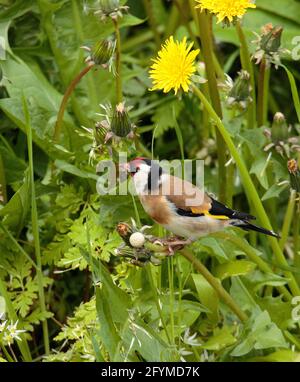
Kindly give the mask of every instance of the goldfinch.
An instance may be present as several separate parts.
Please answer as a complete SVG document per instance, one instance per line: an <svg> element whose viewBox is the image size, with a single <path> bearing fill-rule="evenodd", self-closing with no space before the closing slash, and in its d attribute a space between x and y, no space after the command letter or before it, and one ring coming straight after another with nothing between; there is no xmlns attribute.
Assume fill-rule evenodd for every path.
<svg viewBox="0 0 300 382"><path fill-rule="evenodd" d="M244 230L251 230L275 237L279 236L274 232L255 225L250 222L256 218L248 214L230 209L210 196L206 193L189 182L168 174L160 167L157 161L139 157L126 164L127 171L132 175L136 192L147 214L156 222L174 234L192 241L210 233L222 230L227 227L233 226L238 227Z"/></svg>

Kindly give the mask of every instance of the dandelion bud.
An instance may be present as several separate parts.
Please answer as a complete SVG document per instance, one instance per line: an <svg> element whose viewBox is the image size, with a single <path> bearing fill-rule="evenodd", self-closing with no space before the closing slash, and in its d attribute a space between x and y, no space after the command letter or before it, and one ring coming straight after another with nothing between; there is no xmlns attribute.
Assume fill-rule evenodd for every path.
<svg viewBox="0 0 300 382"><path fill-rule="evenodd" d="M285 117L281 112L277 112L274 116L271 132L272 136L272 141L275 142L283 141L288 138L289 133L288 128Z"/></svg>
<svg viewBox="0 0 300 382"><path fill-rule="evenodd" d="M140 232L136 232L132 234L129 239L131 246L135 248L141 248L145 243L145 236Z"/></svg>
<svg viewBox="0 0 300 382"><path fill-rule="evenodd" d="M121 223L118 224L116 229L120 236L124 239L125 239L129 238L133 231L129 224L121 222Z"/></svg>
<svg viewBox="0 0 300 382"><path fill-rule="evenodd" d="M294 159L290 159L288 162L288 170L290 174L290 180L291 188L297 191L298 192L300 192L300 173L298 165L296 160Z"/></svg>
<svg viewBox="0 0 300 382"><path fill-rule="evenodd" d="M244 70L242 70L238 73L238 77L234 83L228 95L227 104L230 106L237 105L244 109L246 108L248 104L252 101L252 99L250 95L251 88L250 83L250 76L248 72Z"/></svg>
<svg viewBox="0 0 300 382"><path fill-rule="evenodd" d="M109 63L113 56L115 48L115 44L112 40L106 39L105 39L96 43L92 49L91 50L91 55L90 60L96 64L97 65L106 65Z"/></svg>
<svg viewBox="0 0 300 382"><path fill-rule="evenodd" d="M281 38L283 30L284 29L280 26L275 26L274 28L272 24L268 24L262 28L262 33L260 45L261 49L265 51L268 54L278 52L279 49L281 45Z"/></svg>
<svg viewBox="0 0 300 382"><path fill-rule="evenodd" d="M259 64L264 58L268 67L272 62L277 67L280 63L280 55L286 51L281 48L281 40L283 29L281 26L277 26L273 27L271 23L265 25L262 29L261 35L257 35L258 39L254 42L257 46L256 50L253 56L256 60L256 64Z"/></svg>
<svg viewBox="0 0 300 382"><path fill-rule="evenodd" d="M124 12L128 10L128 6L124 6L120 4L120 0L100 0L99 3L99 9L94 13L100 15L101 20L106 20L109 16L113 19L115 19L119 17L122 17L123 13Z"/></svg>
<svg viewBox="0 0 300 382"><path fill-rule="evenodd" d="M111 130L117 137L121 137L123 138L128 136L132 130L133 125L132 124L129 117L127 110L124 103L119 103L121 104L118 104L113 112L111 122L111 127L110 125Z"/></svg>

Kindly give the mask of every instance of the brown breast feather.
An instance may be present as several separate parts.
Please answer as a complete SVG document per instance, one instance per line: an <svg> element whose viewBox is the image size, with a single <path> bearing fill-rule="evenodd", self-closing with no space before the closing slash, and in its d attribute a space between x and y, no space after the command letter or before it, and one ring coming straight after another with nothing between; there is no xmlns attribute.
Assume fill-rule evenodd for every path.
<svg viewBox="0 0 300 382"><path fill-rule="evenodd" d="M149 215L154 220L158 223L164 225L169 223L169 220L171 216L171 212L167 201L165 197L161 195L144 195L140 196L141 203L143 204L144 208Z"/></svg>

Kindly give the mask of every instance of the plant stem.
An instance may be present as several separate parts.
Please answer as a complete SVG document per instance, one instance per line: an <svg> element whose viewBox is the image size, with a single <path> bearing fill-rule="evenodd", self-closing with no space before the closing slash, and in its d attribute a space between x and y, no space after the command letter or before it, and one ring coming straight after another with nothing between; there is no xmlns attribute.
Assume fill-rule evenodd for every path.
<svg viewBox="0 0 300 382"><path fill-rule="evenodd" d="M254 185L244 162L233 142L230 135L211 105L201 91L194 85L193 87L194 92L207 110L212 118L213 118L229 150L239 169L240 174L249 203L252 203L262 224L264 225L266 229L272 230L272 227L256 189ZM268 239L274 252L276 258L279 265L287 266L288 264L281 250L277 240L274 237L268 236ZM286 276L290 279L289 283L292 293L296 296L300 295L300 289L295 279L294 275L290 272L285 272Z"/></svg>
<svg viewBox="0 0 300 382"><path fill-rule="evenodd" d="M38 269L38 267L28 254L27 254L17 241L12 235L1 221L0 222L0 227L9 238L11 241L18 249L27 259L36 270Z"/></svg>
<svg viewBox="0 0 300 382"><path fill-rule="evenodd" d="M186 12L185 4L182 4L182 2L178 0L175 0L174 3L177 7L183 21L183 22L187 29L190 36L193 41L196 48L199 49L200 49L200 45L196 36L192 28L191 27L189 17L189 12Z"/></svg>
<svg viewBox="0 0 300 382"><path fill-rule="evenodd" d="M150 266L149 265L146 269L148 277L152 291L155 301L156 306L161 322L166 334L169 344L173 344L172 343L168 330L166 323L164 319L163 313L161 307L157 290L154 283L152 272L152 270Z"/></svg>
<svg viewBox="0 0 300 382"><path fill-rule="evenodd" d="M153 33L154 38L157 49L159 49L160 45L160 36L158 31L156 22L155 17L153 11L153 5L152 0L143 0L144 6L145 9L148 17L149 25Z"/></svg>
<svg viewBox="0 0 300 382"><path fill-rule="evenodd" d="M240 41L241 47L240 53L241 59L242 68L248 72L250 76L251 92L252 103L249 105L248 112L248 128L254 128L256 124L256 90L254 72L253 66L251 62L250 52L249 51L247 42L240 21L237 21L236 26L237 33Z"/></svg>
<svg viewBox="0 0 300 382"><path fill-rule="evenodd" d="M118 19L113 19L113 23L115 28L116 40L116 96L117 104L121 103L123 99L122 90L122 84L121 63L121 39L119 25Z"/></svg>
<svg viewBox="0 0 300 382"><path fill-rule="evenodd" d="M298 200L297 198L296 206L294 214L294 230L293 234L294 240L293 238L294 250L294 264L299 270L300 268L300 263L299 244L300 240L299 236L300 222L300 197L298 193L297 195ZM297 279L299 283L300 281L300 276L298 275Z"/></svg>
<svg viewBox="0 0 300 382"><path fill-rule="evenodd" d="M14 362L14 360L10 354L8 352L3 344L0 344L1 349L5 356L9 363L10 362Z"/></svg>
<svg viewBox="0 0 300 382"><path fill-rule="evenodd" d="M285 216L281 234L281 238L279 243L281 250L283 250L285 246L289 233L294 213L295 204L296 198L296 190L291 190L289 201Z"/></svg>
<svg viewBox="0 0 300 382"><path fill-rule="evenodd" d="M260 65L258 84L258 88L257 111L257 119L258 127L260 127L266 124L267 120L268 104L268 90L270 73L270 69L268 69L266 63L266 59L265 61L264 57Z"/></svg>
<svg viewBox="0 0 300 382"><path fill-rule="evenodd" d="M226 198L227 196L226 202L227 206L231 208L232 207L234 191L235 170L235 168L234 163L230 163L228 167L227 168L227 193Z"/></svg>
<svg viewBox="0 0 300 382"><path fill-rule="evenodd" d="M93 63L89 63L79 74L79 75L74 78L67 89L63 97L59 110L56 122L55 127L53 138L54 141L58 143L59 139L61 131L63 119L65 111L68 101L76 86L80 81L92 68L95 64Z"/></svg>
<svg viewBox="0 0 300 382"><path fill-rule="evenodd" d="M23 109L25 117L26 124L27 138L28 154L29 164L30 178L31 188L31 201L32 223L32 228L35 246L35 251L37 266L37 275L39 295L39 299L41 311L44 315L46 317L46 308L44 291L43 282L43 278L41 256L40 245L38 216L37 209L34 176L33 154L32 139L32 131L30 117L27 102L23 95ZM47 321L45 317L42 323L45 352L47 356L50 352L48 326Z"/></svg>
<svg viewBox="0 0 300 382"><path fill-rule="evenodd" d="M0 204L6 204L7 202L7 198L6 183L6 179L4 166L1 153L0 154Z"/></svg>
<svg viewBox="0 0 300 382"><path fill-rule="evenodd" d="M216 291L220 297L230 308L240 319L243 322L247 321L248 317L239 307L232 298L229 293L225 290L221 284L209 271L188 249L182 249L181 253L188 261L192 263L196 270L204 276L204 277Z"/></svg>
<svg viewBox="0 0 300 382"><path fill-rule="evenodd" d="M222 119L222 110L220 97L217 83L213 55L213 39L211 25L210 23L211 19L209 15L204 12L199 12L199 26L201 42L207 77L210 96L213 107L219 118ZM226 202L226 188L227 184L226 179L226 151L224 141L218 129L216 131L217 148L218 152L218 178L219 200L222 202Z"/></svg>
<svg viewBox="0 0 300 382"><path fill-rule="evenodd" d="M169 12L168 22L166 26L164 36L164 40L165 40L172 35L173 35L177 27L180 22L180 15L177 6L174 4L173 3L171 9ZM177 0L182 3L183 3L183 0Z"/></svg>

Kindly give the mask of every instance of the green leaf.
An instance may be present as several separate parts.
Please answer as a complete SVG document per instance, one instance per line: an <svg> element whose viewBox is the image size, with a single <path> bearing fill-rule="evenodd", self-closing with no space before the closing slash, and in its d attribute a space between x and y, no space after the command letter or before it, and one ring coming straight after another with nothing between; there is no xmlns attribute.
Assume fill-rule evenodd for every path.
<svg viewBox="0 0 300 382"><path fill-rule="evenodd" d="M96 304L98 319L100 326L100 330L99 332L102 340L112 360L113 359L116 351L117 351L119 342L122 341L120 337L115 326L113 317L111 311L111 305L113 302L111 301L109 296L105 294L105 291L101 288L96 288Z"/></svg>
<svg viewBox="0 0 300 382"><path fill-rule="evenodd" d="M11 150L1 142L0 145L0 153L4 164L5 170L6 182L10 185L15 182L24 180L23 179L25 170L26 170L26 165L24 161L17 157L15 153L11 148Z"/></svg>
<svg viewBox="0 0 300 382"><path fill-rule="evenodd" d="M228 256L227 255L220 244L219 240L216 239L212 237L205 237L201 239L200 239L197 245L198 247L198 245L203 248L211 254L216 256L221 263L228 260Z"/></svg>
<svg viewBox="0 0 300 382"><path fill-rule="evenodd" d="M249 359L250 362L299 362L300 360L300 353L287 349L283 349L272 353L265 356L255 357Z"/></svg>
<svg viewBox="0 0 300 382"><path fill-rule="evenodd" d="M267 311L265 311L260 313L253 316L251 320L249 320L245 329L248 334L246 338L239 344L235 348L230 354L235 357L239 357L243 356L247 354L253 350L259 350L273 348L287 348L288 346L280 329L271 321L270 316Z"/></svg>
<svg viewBox="0 0 300 382"><path fill-rule="evenodd" d="M250 173L256 175L256 177L264 189L268 189L269 185L268 182L267 165L266 159L264 155L260 155L259 157L255 159L250 170Z"/></svg>
<svg viewBox="0 0 300 382"><path fill-rule="evenodd" d="M4 223L11 229L17 232L20 232L24 225L29 211L30 211L30 182L29 173L30 172L26 171L23 185L22 185L9 201L0 211L0 217L3 218Z"/></svg>
<svg viewBox="0 0 300 382"><path fill-rule="evenodd" d="M219 306L219 298L216 292L206 280L202 275L193 273L191 276L193 280L199 297L199 301L206 307L210 310L207 313L208 318L215 324L218 322L219 316L218 312Z"/></svg>
<svg viewBox="0 0 300 382"><path fill-rule="evenodd" d="M279 198L279 197L284 190L289 186L285 184L283 185L273 184L266 192L263 196L262 198L262 202L263 201L274 198Z"/></svg>
<svg viewBox="0 0 300 382"><path fill-rule="evenodd" d="M225 327L215 329L215 330L212 336L201 347L207 350L215 351L219 351L225 348L234 344L237 340L232 334L232 329L226 326L223 326Z"/></svg>
<svg viewBox="0 0 300 382"><path fill-rule="evenodd" d="M171 128L175 128L177 124L177 119L183 107L182 103L177 102L177 99L162 105L156 109L155 113L152 118L153 123L156 127L155 132L155 137L158 138Z"/></svg>
<svg viewBox="0 0 300 382"><path fill-rule="evenodd" d="M250 273L256 268L256 264L250 261L244 260L235 260L237 261L233 261L226 263L218 265L215 269L215 276L220 279L223 280L229 277L244 275Z"/></svg>
<svg viewBox="0 0 300 382"><path fill-rule="evenodd" d="M97 180L98 180L98 176L96 174L83 170L80 169L74 165L73 165L62 160L56 160L55 163L56 166L61 170L71 174L79 177L82 178Z"/></svg>
<svg viewBox="0 0 300 382"><path fill-rule="evenodd" d="M268 0L256 0L256 4L258 9L260 9L264 10L268 12L268 14L278 15L285 18L289 19L296 23L300 24L299 18L300 17L296 16L300 14L300 4L293 0L286 0L276 3L276 7Z"/></svg>
<svg viewBox="0 0 300 382"><path fill-rule="evenodd" d="M297 88L297 85L293 75L286 66L282 65L281 65L285 70L288 76L288 77L290 84L292 93L294 104L298 118L299 123L300 121L300 100Z"/></svg>
<svg viewBox="0 0 300 382"><path fill-rule="evenodd" d="M293 327L294 323L292 319L292 310L293 308L290 302L284 302L281 296L275 297L269 296L261 297L257 298L258 305L264 310L268 311L272 320L280 329L284 330L290 328L288 327Z"/></svg>

